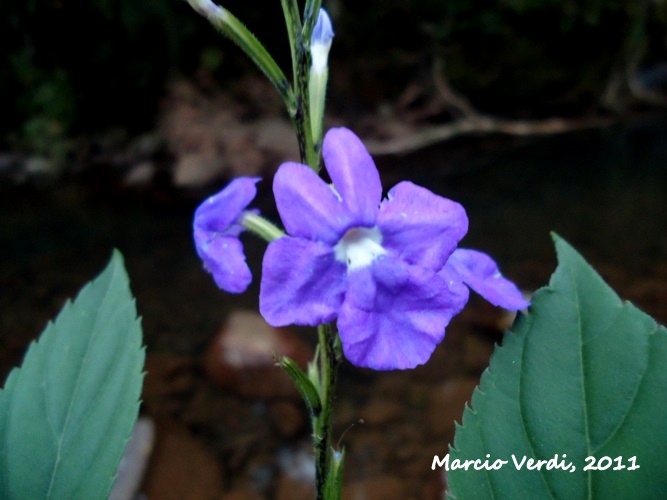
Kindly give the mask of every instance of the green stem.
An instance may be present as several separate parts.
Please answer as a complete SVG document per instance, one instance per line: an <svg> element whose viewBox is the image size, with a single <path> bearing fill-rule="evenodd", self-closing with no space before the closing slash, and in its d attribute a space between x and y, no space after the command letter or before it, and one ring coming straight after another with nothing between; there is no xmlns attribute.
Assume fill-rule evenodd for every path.
<svg viewBox="0 0 667 500"><path fill-rule="evenodd" d="M295 105L293 111L289 112L296 134L299 150L301 163L310 165L312 158L312 141L309 137L311 133L308 124L303 121L308 114L308 95L304 95L299 83L302 78L308 78L308 67L301 63L303 56L303 41L302 36L303 30L296 0L281 0L282 7L287 29L292 61L293 81L295 96Z"/></svg>
<svg viewBox="0 0 667 500"><path fill-rule="evenodd" d="M278 239L286 235L285 233L272 223L266 219L250 211L245 211L240 218L240 223L244 228L260 237L268 242Z"/></svg>
<svg viewBox="0 0 667 500"><path fill-rule="evenodd" d="M229 11L217 5L210 0L187 0L191 7L215 26L221 33L229 38L241 48L266 75L278 91L284 101L290 116L295 116L297 104L296 99L290 84L282 71L268 52L255 36Z"/></svg>
<svg viewBox="0 0 667 500"><path fill-rule="evenodd" d="M311 65L310 44L312 32L318 16L321 0L308 0L305 6L303 20L303 26L296 41L296 79L294 83L297 107L296 118L294 122L301 155L301 162L308 165L316 172L320 171L320 148L314 143L312 133L309 92L310 70Z"/></svg>
<svg viewBox="0 0 667 500"><path fill-rule="evenodd" d="M332 448L331 444L332 434L333 406L337 372L340 356L336 348L336 335L330 324L318 325L319 351L319 371L320 393L322 408L320 415L314 419L313 434L315 453L316 477L316 494L318 500L326 499L325 490L329 474L333 472L332 461Z"/></svg>
<svg viewBox="0 0 667 500"><path fill-rule="evenodd" d="M307 0L304 9L304 23L302 35L305 41L307 39L306 49L310 50L310 41L312 33L318 17L321 4L321 0Z"/></svg>
<svg viewBox="0 0 667 500"><path fill-rule="evenodd" d="M297 45L302 28L301 21L296 0L281 0L282 7L285 19L290 47L293 73L293 81L296 81L297 77Z"/></svg>
<svg viewBox="0 0 667 500"><path fill-rule="evenodd" d="M297 71L298 75L296 83L297 105L297 115L299 122L296 131L302 157L302 162L312 168L315 172L319 172L320 168L320 151L316 149L313 142L311 121L309 88L310 52L304 50L302 43L298 51Z"/></svg>

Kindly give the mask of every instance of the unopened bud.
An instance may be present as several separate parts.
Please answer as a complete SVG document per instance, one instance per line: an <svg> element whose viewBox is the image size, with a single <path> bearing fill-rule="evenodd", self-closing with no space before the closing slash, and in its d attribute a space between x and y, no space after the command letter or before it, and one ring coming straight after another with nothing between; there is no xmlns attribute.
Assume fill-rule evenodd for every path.
<svg viewBox="0 0 667 500"><path fill-rule="evenodd" d="M331 21L329 16L323 8L320 8L319 15L311 36L311 49L312 67L311 71L322 72L327 66L328 56L334 34Z"/></svg>

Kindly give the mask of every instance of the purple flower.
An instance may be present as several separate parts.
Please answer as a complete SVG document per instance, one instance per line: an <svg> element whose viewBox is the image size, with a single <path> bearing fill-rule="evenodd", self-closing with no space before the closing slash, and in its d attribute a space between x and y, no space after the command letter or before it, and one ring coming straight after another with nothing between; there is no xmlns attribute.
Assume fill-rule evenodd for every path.
<svg viewBox="0 0 667 500"><path fill-rule="evenodd" d="M457 250L457 244L467 232L468 222L463 206L409 182L401 182L389 191L387 198L383 200L379 174L371 157L357 136L347 129L339 128L328 131L323 144L323 158L333 185L327 184L307 166L295 163L282 164L274 178L274 194L283 223L289 235L271 242L264 257L259 308L265 319L274 326L293 324L317 325L336 319L345 355L354 365L383 370L412 368L427 361L437 344L444 338L445 328L453 316L460 312L468 300L468 285L493 303L513 310L528 306L518 289L498 274L498 268L486 254L470 250Z"/></svg>
<svg viewBox="0 0 667 500"><path fill-rule="evenodd" d="M239 222L246 208L256 195L256 184L261 178L240 177L235 179L219 192L205 200L196 210L194 218L194 237L197 253L204 263L205 268L212 274L217 285L222 289L232 293L240 293L246 290L252 279L251 273L246 263L242 244L238 237L244 229Z"/></svg>

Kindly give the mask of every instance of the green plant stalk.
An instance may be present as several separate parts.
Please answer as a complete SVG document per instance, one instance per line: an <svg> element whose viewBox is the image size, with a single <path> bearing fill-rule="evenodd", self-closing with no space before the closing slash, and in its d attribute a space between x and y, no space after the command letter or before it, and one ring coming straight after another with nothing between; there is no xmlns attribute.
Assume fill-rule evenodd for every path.
<svg viewBox="0 0 667 500"><path fill-rule="evenodd" d="M313 421L313 436L315 451L316 481L316 499L321 500L336 500L341 497L338 493L332 496L331 492L336 490L326 486L334 479L342 477L342 460L336 462L336 467L332 467L333 449L331 445L332 429L333 406L338 367L340 360L340 353L336 346L336 339L337 335L330 324L318 325L319 385L320 394L322 405L322 411ZM335 474L336 478L329 478L331 472Z"/></svg>
<svg viewBox="0 0 667 500"><path fill-rule="evenodd" d="M297 44L300 40L300 34L302 30L302 26L297 4L296 0L281 0L281 3L285 19L289 42L292 63L293 77L293 81L297 81Z"/></svg>
<svg viewBox="0 0 667 500"><path fill-rule="evenodd" d="M303 26L296 42L296 54L293 54L293 61L296 61L296 76L294 84L296 97L297 107L296 119L294 120L301 156L302 163L306 164L312 168L315 172L319 172L321 165L321 154L320 147L314 142L312 132L310 106L310 93L309 84L310 80L311 58L310 51L311 37L319 12L321 0L307 0L304 10Z"/></svg>
<svg viewBox="0 0 667 500"><path fill-rule="evenodd" d="M268 242L278 239L286 235L285 233L268 220L250 211L245 211L240 218L240 223L244 228Z"/></svg>
<svg viewBox="0 0 667 500"><path fill-rule="evenodd" d="M297 103L291 85L278 65L261 43L238 19L227 10L215 4L209 0L187 0L191 7L210 22L216 28L240 47L270 80L281 96L291 117L297 116Z"/></svg>
<svg viewBox="0 0 667 500"><path fill-rule="evenodd" d="M307 41L305 44L307 50L309 51L312 32L316 23L321 5L321 0L307 0L304 9L304 24L302 34L303 39Z"/></svg>
<svg viewBox="0 0 667 500"><path fill-rule="evenodd" d="M301 161L312 168L317 173L320 169L320 152L313 142L310 109L309 84L309 75L311 63L310 58L310 52L305 50L300 43L297 53L297 67L296 96L297 103L296 128L297 138L301 154Z"/></svg>
<svg viewBox="0 0 667 500"><path fill-rule="evenodd" d="M315 154L315 149L312 145L312 134L310 124L308 85L304 85L303 81L309 81L309 52L307 48L311 42L303 37L304 31L298 11L298 7L295 0L281 0L290 46L292 64L295 99L295 106L293 111L288 110L295 130L300 156L301 163L309 165L317 172L319 168L319 154Z"/></svg>

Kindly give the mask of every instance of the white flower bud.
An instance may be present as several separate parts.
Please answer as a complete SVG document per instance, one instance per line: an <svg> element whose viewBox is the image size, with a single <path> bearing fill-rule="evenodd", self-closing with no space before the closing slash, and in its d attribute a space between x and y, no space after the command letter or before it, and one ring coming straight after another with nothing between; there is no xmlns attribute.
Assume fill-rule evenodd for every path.
<svg viewBox="0 0 667 500"><path fill-rule="evenodd" d="M311 50L312 66L311 71L320 73L326 69L328 60L328 56L334 34L330 17L322 7L319 12L318 18L311 37Z"/></svg>

